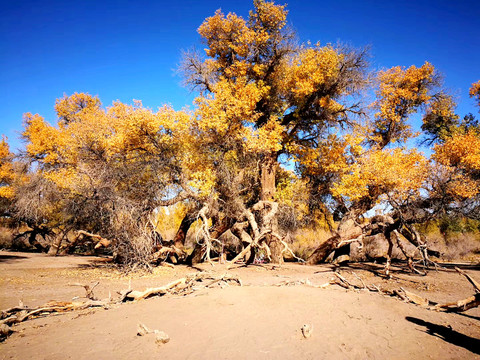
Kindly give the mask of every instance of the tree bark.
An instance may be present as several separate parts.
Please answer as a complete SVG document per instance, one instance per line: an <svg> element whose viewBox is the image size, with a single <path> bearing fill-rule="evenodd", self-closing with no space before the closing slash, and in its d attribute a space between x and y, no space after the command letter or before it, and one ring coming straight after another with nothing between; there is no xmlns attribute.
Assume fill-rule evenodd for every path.
<svg viewBox="0 0 480 360"><path fill-rule="evenodd" d="M275 180L277 167L276 154L271 154L265 157L264 161L261 166L261 201L274 201L276 186ZM283 264L283 252L282 254L283 246L273 235L267 235L266 242L270 249L271 253L271 262L277 264ZM276 215L271 221L271 226L272 232L277 233L278 227L278 221Z"/></svg>
<svg viewBox="0 0 480 360"><path fill-rule="evenodd" d="M261 166L261 201L273 201L274 199L276 188L275 180L277 164L276 158L275 154L271 154L268 156L266 156Z"/></svg>
<svg viewBox="0 0 480 360"><path fill-rule="evenodd" d="M57 256L59 251L64 237L64 233L63 232L59 232L54 238L52 242L48 251L48 255L53 256Z"/></svg>
<svg viewBox="0 0 480 360"><path fill-rule="evenodd" d="M180 249L183 249L184 247L187 233L192 224L196 221L196 218L195 213L191 212L192 213L188 212L184 217L179 227L173 240L174 244L174 246Z"/></svg>
<svg viewBox="0 0 480 360"><path fill-rule="evenodd" d="M333 251L337 248L341 241L346 241L354 239L359 237L363 234L363 230L360 226L356 224L352 217L344 217L340 223L336 234L329 238L316 249L309 257L306 262L311 265L317 264L324 261L330 254Z"/></svg>
<svg viewBox="0 0 480 360"><path fill-rule="evenodd" d="M212 219L214 223L212 224L213 228L209 236L214 239L217 239L231 227L231 223L229 218L216 219L214 216ZM193 251L187 259L186 263L191 265L195 264L200 263L203 257L204 253L204 248L203 244L196 243Z"/></svg>
<svg viewBox="0 0 480 360"><path fill-rule="evenodd" d="M310 265L314 265L324 261L329 255L337 247L341 240L340 235L336 234L331 237L324 242L318 247L315 250L308 258L306 262Z"/></svg>

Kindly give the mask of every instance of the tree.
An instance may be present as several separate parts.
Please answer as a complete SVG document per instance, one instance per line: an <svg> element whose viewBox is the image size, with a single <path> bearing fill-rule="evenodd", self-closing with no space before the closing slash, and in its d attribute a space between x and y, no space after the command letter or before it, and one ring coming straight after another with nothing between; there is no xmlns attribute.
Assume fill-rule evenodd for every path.
<svg viewBox="0 0 480 360"><path fill-rule="evenodd" d="M48 125L40 115L26 114L23 136L26 142L25 158L33 164L17 194L17 212L23 219L61 229L54 248L59 249L68 232L75 230L78 235L69 246L82 237L93 238L98 243L109 243L123 263L148 263L165 259L195 262L226 252L222 235L229 232L241 246L228 256L233 260L253 261L261 255L274 262L281 262L286 251L285 230L298 220L321 214L338 222L331 225L334 235L313 253L308 262L322 261L333 251L365 236L383 234L390 246L402 236L420 248L427 257L429 251L413 225L470 202L471 215L477 210L479 172L477 153L467 150L472 146L478 147L478 124L472 114L462 120L455 114L453 98L439 88L439 78L433 66L427 62L423 66L396 67L375 73L368 70L367 53L339 45L297 44L294 33L287 27L287 7L262 0L256 0L247 20L233 13L225 15L219 10L200 25L198 31L206 46L204 56L194 51L186 52L181 66L186 84L198 92L193 111L177 111L165 106L155 112L136 101L131 105L116 102L105 109L97 97L82 93L64 97L56 101L57 125ZM156 231L162 206L175 205L182 209L183 218L173 239L160 240ZM409 124L409 117L426 108L422 129L427 133L426 143L434 146L435 155L430 159L404 144L416 135ZM197 219L196 247L188 257L185 247L186 234ZM365 213L383 208L383 214L365 220ZM295 173L282 169L282 160L295 165ZM477 100L479 83L473 85L470 94Z"/></svg>
<svg viewBox="0 0 480 360"><path fill-rule="evenodd" d="M13 198L15 194L14 192L14 188L12 185L15 179L15 173L13 163L12 164L14 155L10 151L9 146L5 137L4 136L0 142L0 198L2 202L10 202Z"/></svg>
<svg viewBox="0 0 480 360"><path fill-rule="evenodd" d="M27 142L26 156L37 165L32 179L41 178L45 187L32 186L29 191L38 192L43 204L36 204L36 208L45 209L42 215L50 221L57 219L52 226L61 227L64 234L71 229L80 230L113 240L117 253L126 261L149 262L152 250L150 234L153 230L149 223L154 210L173 191L176 185L184 181L184 174L179 169L183 160L181 148L184 144L178 139L186 139L186 122L190 121L187 114L165 107L154 113L137 102L132 106L116 102L106 110L102 109L99 99L86 94L75 94L57 101L56 108L58 116L57 127L51 126L38 115L26 114L23 136ZM18 202L24 213L29 207L28 202ZM22 195L32 199L31 192L24 191ZM58 196L46 196L47 192Z"/></svg>
<svg viewBox="0 0 480 360"><path fill-rule="evenodd" d="M472 114L468 114L461 121L459 116L454 113L456 104L451 100L444 111L447 116L433 116L436 104L430 110L424 118L424 124L425 128L435 142L433 159L436 163L437 180L431 189L430 194L431 201L443 204L442 212L458 214L480 220L480 209L478 204L480 189L480 125ZM471 98L478 98L479 82L472 84L470 91ZM450 118L446 122L444 118Z"/></svg>
<svg viewBox="0 0 480 360"><path fill-rule="evenodd" d="M349 115L361 113L359 104L347 101L367 83L365 72L365 53L327 45L294 45L294 35L286 26L287 11L284 6L264 1L254 1L254 9L246 20L232 13L225 15L219 10L211 17L206 19L198 30L206 45L206 60L196 53L186 53L183 64L186 82L201 93L196 101L198 108L196 114L200 128L218 137L215 142L225 142L225 137L242 145L235 148L260 163L260 184L258 201L274 202L276 186L275 180L281 154L293 154L309 151L333 128L350 125ZM275 245L275 240L270 233L266 242L274 248L273 261L278 262L282 260L280 251ZM275 216L273 217L270 232L276 232ZM223 149L226 153L232 149Z"/></svg>

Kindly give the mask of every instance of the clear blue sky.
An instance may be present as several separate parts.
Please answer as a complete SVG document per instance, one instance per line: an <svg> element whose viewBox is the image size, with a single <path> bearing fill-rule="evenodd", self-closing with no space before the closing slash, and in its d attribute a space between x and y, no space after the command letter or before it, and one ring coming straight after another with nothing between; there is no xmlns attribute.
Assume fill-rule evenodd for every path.
<svg viewBox="0 0 480 360"><path fill-rule="evenodd" d="M196 30L205 17L213 15L216 9L221 8L226 13L231 11L246 17L252 6L251 1L186 0L168 1L97 1L84 0L80 1L16 1L3 1L0 13L0 132L8 136L14 150L22 145L17 139L22 127L22 113L27 112L38 113L52 123L56 121L53 108L55 99L74 92L85 92L99 96L105 106L117 99L131 104L133 98L142 100L147 107L155 108L167 103L178 109L191 104L194 96L180 84L181 80L174 72L180 59L182 50L195 46L202 49ZM460 115L470 112L479 115L468 95L468 89L471 83L480 79L480 0L394 1L320 1L290 0L288 4L290 24L296 29L300 40L325 43L340 41L358 47L371 46L372 68L385 68L397 65L421 65L427 60L445 75L445 85L458 98Z"/></svg>

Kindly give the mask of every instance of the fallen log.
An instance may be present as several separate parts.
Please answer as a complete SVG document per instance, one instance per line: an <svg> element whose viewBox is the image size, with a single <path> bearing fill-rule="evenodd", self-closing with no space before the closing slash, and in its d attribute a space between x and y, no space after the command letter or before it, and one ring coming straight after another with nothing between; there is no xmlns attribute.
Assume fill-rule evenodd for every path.
<svg viewBox="0 0 480 360"><path fill-rule="evenodd" d="M109 301L99 301L90 300L86 301L66 302L51 301L39 307L34 308L22 307L17 307L1 311L1 316L0 325L13 325L27 320L31 318L54 313L85 309L93 307L106 307L109 303Z"/></svg>
<svg viewBox="0 0 480 360"><path fill-rule="evenodd" d="M169 289L176 287L176 286L185 284L187 279L185 278L181 278L170 283L164 286L155 288L149 288L143 291L131 291L126 293L124 299L121 301L137 301L148 298L148 297L156 295L163 295L167 293Z"/></svg>
<svg viewBox="0 0 480 360"><path fill-rule="evenodd" d="M226 284L232 282L242 287L242 282L237 276L229 274L218 276L208 273L196 273L174 281L162 287L150 288L140 291L127 290L121 292L121 296L120 301L122 302L142 300L154 296L161 296L166 294L187 295L202 288L210 288L217 284Z"/></svg>
<svg viewBox="0 0 480 360"><path fill-rule="evenodd" d="M476 307L480 306L480 284L474 279L463 271L457 267L454 268L458 273L462 275L471 283L475 290L475 294L465 299L457 300L459 301L443 304L438 304L433 307L433 310L451 312L463 312Z"/></svg>

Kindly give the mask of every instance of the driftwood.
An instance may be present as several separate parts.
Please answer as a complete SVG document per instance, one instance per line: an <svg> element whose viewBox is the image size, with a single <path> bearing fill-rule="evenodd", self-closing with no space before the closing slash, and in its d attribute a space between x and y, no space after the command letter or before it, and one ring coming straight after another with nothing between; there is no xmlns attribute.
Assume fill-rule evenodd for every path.
<svg viewBox="0 0 480 360"><path fill-rule="evenodd" d="M480 284L470 276L463 271L456 267L455 266L455 270L460 274L466 277L469 282L471 283L475 290L475 294L465 299L459 300L457 302L442 304L438 304L434 306L434 310L440 311L453 312L463 312L476 307L480 306Z"/></svg>
<svg viewBox="0 0 480 360"><path fill-rule="evenodd" d="M132 291L125 293L125 297L121 301L138 301L153 296L158 295L162 295L166 294L169 290L178 286L184 285L186 281L186 278L181 278L170 283L164 286L155 288L149 288L143 291Z"/></svg>
<svg viewBox="0 0 480 360"><path fill-rule="evenodd" d="M51 301L41 306L33 308L27 307L21 301L18 306L0 311L0 340L8 336L14 331L11 326L34 318L48 316L53 314L93 308L103 308L108 309L110 306L119 304L129 301L138 301L155 296L161 296L166 294L187 295L204 288L211 288L216 286L223 287L232 284L242 286L242 282L237 276L226 273L220 276L208 273L195 273L174 281L161 287L153 288L149 288L142 291L136 291L132 290L129 283L129 289L119 292L120 297L116 299L109 298L102 300L96 300L92 290L99 284L97 282L91 287L87 285L77 284L72 284L72 286L81 286L85 288L89 300L85 301L75 301L69 302Z"/></svg>
<svg viewBox="0 0 480 360"><path fill-rule="evenodd" d="M294 286L303 285L311 287L324 289L332 285L336 285L349 290L362 290L369 291L397 298L403 301L411 303L425 308L429 310L447 312L464 312L470 309L480 306L480 283L467 274L463 271L456 267L456 271L467 278L474 288L475 294L469 297L454 302L443 304L439 304L433 301L406 290L402 287L392 290L383 290L376 285L372 284L368 285L354 272L351 273L361 282L361 286L348 280L338 272L333 273L335 277L331 279L328 283L321 285L313 285L308 279L304 280L284 281L273 286Z"/></svg>
<svg viewBox="0 0 480 360"><path fill-rule="evenodd" d="M4 310L1 313L0 318L1 338L7 337L10 333L14 331L11 326L33 318L41 317L50 315L54 313L69 312L69 311L80 310L96 307L102 307L107 308L110 302L111 301L97 301L90 300L86 301L63 302L55 301L51 301L39 307L31 308L24 306L19 306Z"/></svg>
<svg viewBox="0 0 480 360"><path fill-rule="evenodd" d="M402 288L403 296L399 296L404 300L426 308L430 310L448 312L464 312L470 309L480 306L480 288L479 283L470 276L463 271L456 267L455 270L460 274L466 277L469 282L471 283L475 290L475 294L465 299L463 299L453 302L443 304L439 304L435 302L417 295L411 292L407 291Z"/></svg>
<svg viewBox="0 0 480 360"><path fill-rule="evenodd" d="M188 295L199 289L206 288L210 288L216 286L227 286L231 283L242 286L242 282L237 276L226 273L225 275L218 276L208 273L196 273L174 281L164 286L155 288L149 288L142 291L135 291L129 290L121 292L120 302L133 301L137 301L154 296L161 296L166 294L183 295Z"/></svg>
<svg viewBox="0 0 480 360"><path fill-rule="evenodd" d="M187 295L197 290L204 288L210 288L217 284L221 286L226 286L231 283L242 286L242 282L237 276L226 273L226 274L220 276L216 276L210 273L205 273L199 272L176 280L164 286L155 288L148 288L142 291L134 291L130 289L120 292L120 302L137 301L145 299L154 296L161 296L166 294L183 295Z"/></svg>

